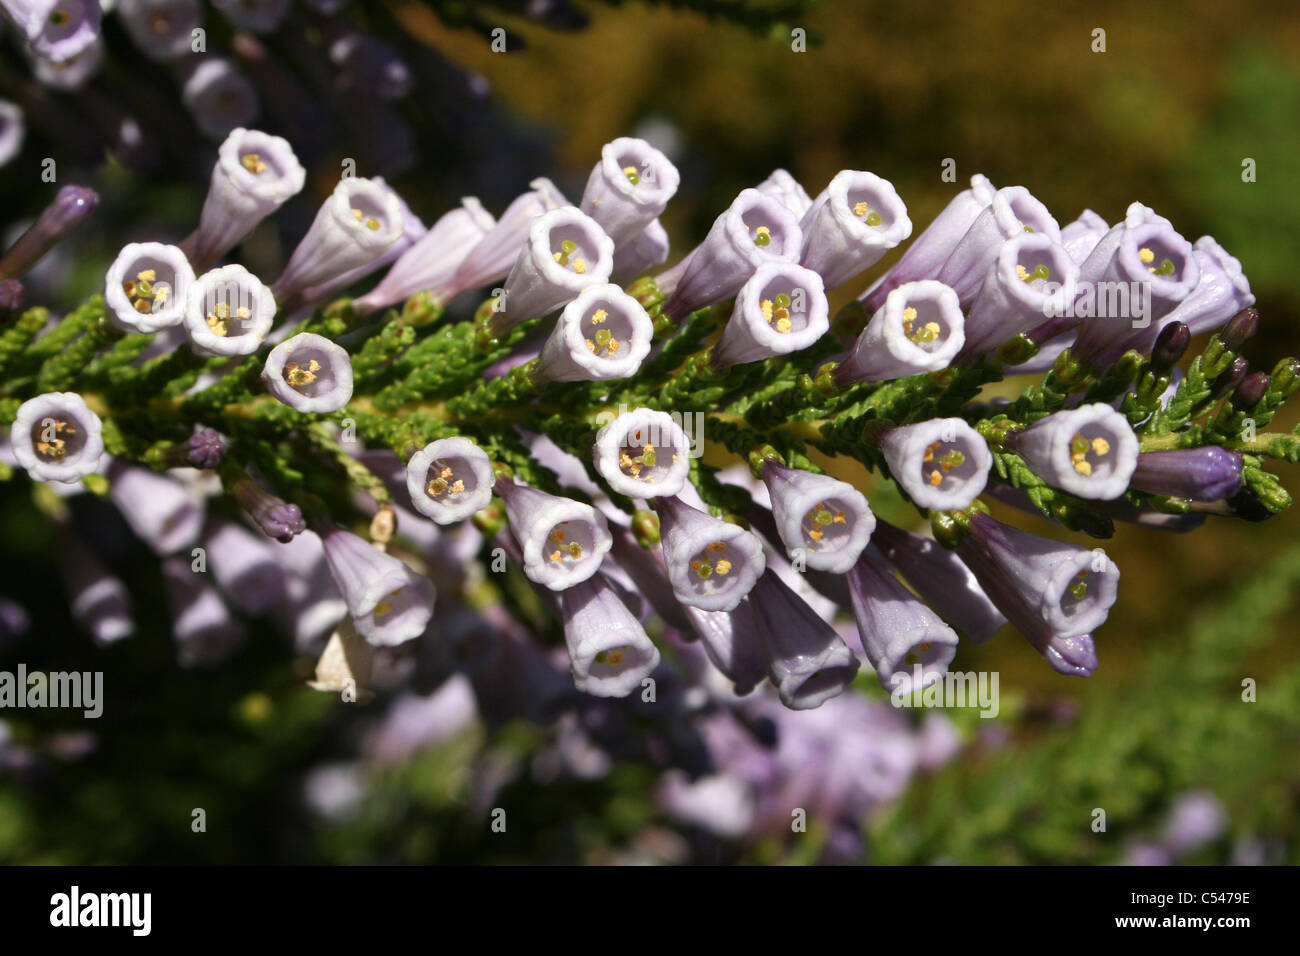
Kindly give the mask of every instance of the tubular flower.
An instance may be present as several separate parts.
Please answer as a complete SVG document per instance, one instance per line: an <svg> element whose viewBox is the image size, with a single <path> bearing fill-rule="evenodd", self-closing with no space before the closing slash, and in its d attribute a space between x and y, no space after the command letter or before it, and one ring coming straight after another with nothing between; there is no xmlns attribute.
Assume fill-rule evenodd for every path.
<svg viewBox="0 0 1300 956"><path fill-rule="evenodd" d="M225 356L248 355L256 352L269 332L276 316L276 302L269 289L243 267L232 264L208 272L196 279L190 288L183 322L194 352L206 356Z"/></svg>
<svg viewBox="0 0 1300 956"><path fill-rule="evenodd" d="M412 504L416 510L440 525L450 524L469 517L489 504L492 497L494 482L492 464L487 454L469 439L460 436L433 441L410 457L405 473L406 485Z"/></svg>
<svg viewBox="0 0 1300 956"><path fill-rule="evenodd" d="M650 351L653 328L650 318L640 303L613 283L587 287L564 308L542 349L533 376L538 382L601 381L628 378L635 374Z"/></svg>
<svg viewBox="0 0 1300 956"><path fill-rule="evenodd" d="M997 190L988 205L975 218L935 277L955 289L964 308L974 300L984 281L989 268L997 258L1003 242L1027 232L1041 235L1057 243L1061 242L1059 226L1046 207L1020 185Z"/></svg>
<svg viewBox="0 0 1300 956"><path fill-rule="evenodd" d="M1075 221L1061 227L1061 243L1075 263L1082 264L1093 250L1102 237L1109 231L1110 227L1103 218L1090 209L1085 209Z"/></svg>
<svg viewBox="0 0 1300 956"><path fill-rule="evenodd" d="M1085 499L1108 500L1119 498L1128 487L1138 460L1138 441L1126 417L1106 404L1094 403L1046 416L1028 428L1014 433L1008 439L1008 447L1021 456L1035 473L1052 485Z"/></svg>
<svg viewBox="0 0 1300 956"><path fill-rule="evenodd" d="M202 24L202 11L198 0L120 0L117 10L117 16L135 46L149 59L157 61L173 60L192 54L193 31Z"/></svg>
<svg viewBox="0 0 1300 956"><path fill-rule="evenodd" d="M598 574L562 592L559 599L564 621L565 641L569 652L574 683L579 691L599 697L624 697L641 688L643 680L660 664L660 653L605 576Z"/></svg>
<svg viewBox="0 0 1300 956"><path fill-rule="evenodd" d="M984 489L992 463L992 456L983 437L961 418L931 419L918 424L887 429L880 438L879 446L893 476L919 507L939 510L961 509L969 506Z"/></svg>
<svg viewBox="0 0 1300 956"><path fill-rule="evenodd" d="M99 195L88 187L69 185L61 188L53 201L41 214L33 225L13 244L0 261L0 278L22 276L53 248L81 224L99 205Z"/></svg>
<svg viewBox="0 0 1300 956"><path fill-rule="evenodd" d="M265 535L287 545L306 530L306 525L299 507L284 501L263 488L250 478L244 477L236 482L233 489L233 496L249 517Z"/></svg>
<svg viewBox="0 0 1300 956"><path fill-rule="evenodd" d="M839 574L847 572L857 560L875 528L876 520L865 497L850 484L831 477L790 468L770 459L763 463L761 476L770 494L777 531L791 559L802 556L807 568Z"/></svg>
<svg viewBox="0 0 1300 956"><path fill-rule="evenodd" d="M18 31L31 46L34 53L43 59L59 63L76 56L97 40L100 34L101 10L98 0L3 0L0 7Z"/></svg>
<svg viewBox="0 0 1300 956"><path fill-rule="evenodd" d="M194 272L180 247L154 242L128 244L122 249L107 272L105 298L110 318L124 331L149 334L180 324L184 315L190 288L195 280Z"/></svg>
<svg viewBox="0 0 1300 956"><path fill-rule="evenodd" d="M752 607L746 598L729 611L707 611L685 604L684 609L693 630L700 640L711 663L732 683L736 694L742 696L747 695L768 677L767 660L757 632L757 625Z"/></svg>
<svg viewBox="0 0 1300 956"><path fill-rule="evenodd" d="M23 111L15 104L6 100L0 100L0 166L6 165L18 155L25 141L26 129Z"/></svg>
<svg viewBox="0 0 1300 956"><path fill-rule="evenodd" d="M204 509L190 488L174 478L143 468L123 465L116 461L110 471L110 497L134 533L159 555L168 555L185 550L198 540L204 521Z"/></svg>
<svg viewBox="0 0 1300 956"><path fill-rule="evenodd" d="M63 542L62 569L65 588L69 600L68 609L73 619L89 633L98 645L105 646L130 636L135 630L130 594L121 580L111 574L91 552L68 535Z"/></svg>
<svg viewBox="0 0 1300 956"><path fill-rule="evenodd" d="M599 431L592 451L594 466L614 491L636 498L647 498L676 495L682 488L690 469L691 443L681 426L668 414L647 408L638 408L619 416Z"/></svg>
<svg viewBox="0 0 1300 956"><path fill-rule="evenodd" d="M561 591L587 580L599 570L602 560L612 547L612 538L605 517L591 506L574 500L550 495L503 477L497 481L496 490L504 500L509 524L522 552L524 574L532 581L552 591Z"/></svg>
<svg viewBox="0 0 1300 956"><path fill-rule="evenodd" d="M181 98L199 130L208 138L215 141L222 140L234 130L245 126L255 120L260 108L256 90L250 81L228 61L217 57L205 57L191 71L182 88Z"/></svg>
<svg viewBox="0 0 1300 956"><path fill-rule="evenodd" d="M222 600L217 590L207 582L207 576L193 571L188 556L177 555L163 560L162 567L164 583L172 618L171 628L180 667L187 668L214 666L228 657L244 640L245 630Z"/></svg>
<svg viewBox="0 0 1300 956"><path fill-rule="evenodd" d="M755 187L758 191L776 199L801 221L813 202L803 187L787 170L778 168L771 173L764 181Z"/></svg>
<svg viewBox="0 0 1300 956"><path fill-rule="evenodd" d="M1195 501L1215 501L1230 498L1242 489L1243 458L1240 454L1215 446L1207 446L1199 448L1137 453L1130 484L1132 488L1149 493L1189 499Z"/></svg>
<svg viewBox="0 0 1300 956"><path fill-rule="evenodd" d="M1199 277L1194 288L1174 309L1158 322L1152 324L1125 343L1126 347L1146 352L1151 350L1160 331L1175 322L1184 322L1191 336L1219 329L1242 310L1253 306L1256 300L1239 261L1210 236L1203 236L1194 243L1192 255L1199 267Z"/></svg>
<svg viewBox="0 0 1300 956"><path fill-rule="evenodd" d="M350 357L343 348L325 337L312 333L300 333L276 346L267 357L260 377L271 396L299 412L329 412L338 410L347 404L352 395L353 379Z"/></svg>
<svg viewBox="0 0 1300 956"><path fill-rule="evenodd" d="M901 284L890 293L858 338L850 354L835 370L836 380L842 384L865 381L885 381L946 368L965 344L965 320L955 293L951 288L932 279Z"/></svg>
<svg viewBox="0 0 1300 956"><path fill-rule="evenodd" d="M104 451L101 420L86 404L80 395L72 392L58 392L39 395L19 405L10 433L11 446L18 463L36 481L73 482L97 471Z"/></svg>
<svg viewBox="0 0 1300 956"><path fill-rule="evenodd" d="M344 599L356 631L373 646L393 646L419 637L426 629L433 613L436 591L432 581L416 573L395 557L380 551L356 535L339 528L331 528L321 533L325 557L332 575Z"/></svg>
<svg viewBox="0 0 1300 956"><path fill-rule="evenodd" d="M821 277L817 272L789 263L766 263L758 268L740 289L730 318L719 342L712 352L711 361L714 367L721 368L802 350L820 339L829 329L828 305Z"/></svg>
<svg viewBox="0 0 1300 956"><path fill-rule="evenodd" d="M769 676L786 707L796 710L814 709L846 690L858 672L860 665L857 658L832 627L824 621L772 571L768 570L758 581L751 593L750 605L753 609L759 637L767 659Z"/></svg>
<svg viewBox="0 0 1300 956"><path fill-rule="evenodd" d="M877 549L869 545L847 574L854 614L864 649L882 687L901 697L909 696L942 678L955 655L958 639L957 634L895 578Z"/></svg>
<svg viewBox="0 0 1300 956"><path fill-rule="evenodd" d="M741 192L728 209L716 219L703 243L690 253L674 290L663 310L666 315L676 318L734 295L759 266L769 262L796 262L802 248L802 233L795 217L781 202L754 189L746 189Z"/></svg>
<svg viewBox="0 0 1300 956"><path fill-rule="evenodd" d="M639 233L616 248L614 256L611 278L615 282L626 282L665 262L669 253L669 236L658 219L654 219Z"/></svg>
<svg viewBox="0 0 1300 956"><path fill-rule="evenodd" d="M707 611L726 611L734 609L753 587L766 566L761 543L755 535L734 524L715 518L673 497L659 497L653 502L660 519L664 558L674 593L681 604Z"/></svg>
<svg viewBox="0 0 1300 956"><path fill-rule="evenodd" d="M833 177L826 189L817 197L801 219L802 245L800 264L820 274L827 288L836 288L866 270L911 234L912 226L904 204L891 183L869 172L845 170Z"/></svg>
<svg viewBox="0 0 1300 956"><path fill-rule="evenodd" d="M590 174L579 208L598 223L617 247L635 238L661 214L678 188L680 178L676 168L663 153L642 139L621 136L602 147L601 158Z"/></svg>
<svg viewBox="0 0 1300 956"><path fill-rule="evenodd" d="M272 545L246 531L242 526L233 522L219 522L203 539L203 545L210 556L208 565L219 588L243 613L253 616L265 613L286 594L285 572L276 560Z"/></svg>

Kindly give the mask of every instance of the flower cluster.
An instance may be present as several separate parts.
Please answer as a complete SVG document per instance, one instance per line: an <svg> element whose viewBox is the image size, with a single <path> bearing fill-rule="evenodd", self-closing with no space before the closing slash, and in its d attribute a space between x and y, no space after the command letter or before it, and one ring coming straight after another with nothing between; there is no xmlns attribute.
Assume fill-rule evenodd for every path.
<svg viewBox="0 0 1300 956"><path fill-rule="evenodd" d="M738 194L696 246L671 266L661 217L680 183L672 162L646 141L622 137L606 145L576 203L543 178L494 217L472 197L426 226L384 179L344 176L331 191L278 275L259 276L226 258L257 225L305 187L305 172L288 140L237 126L220 145L199 223L182 243L130 242L105 269L104 292L57 321L19 305L22 274L95 208L95 194L69 186L6 255L0 418L9 428L7 457L36 483L36 499L66 541L71 612L103 644L131 633L131 595L80 540L64 499L83 490L108 495L135 534L159 554L183 664L213 662L240 642L243 616L274 615L300 647L321 653L313 687L364 693L375 654L405 643L451 654L464 619L501 607L536 626L548 614L567 651L572 689L588 697L653 696L686 657L743 696L764 683L787 710L816 709L841 694L867 665L883 689L905 698L941 680L967 642L985 642L1009 622L1058 673L1089 677L1099 665L1095 636L1117 599L1120 571L1100 547L1032 534L993 517L984 499L1045 516L1073 535L1108 538L1118 520L1183 531L1211 516L1260 519L1290 503L1264 458L1300 459L1300 436L1262 430L1300 381L1296 359L1253 374L1239 353L1260 322L1241 266L1208 236L1189 243L1155 212L1136 202L1113 227L1089 210L1064 228L1024 186L998 188L978 175L859 297L832 317L827 292L851 283L911 236L912 220L892 184L870 171L841 171L813 198L785 170ZM930 522L928 535L879 517L836 458L875 469ZM1047 374L1011 400L990 398L984 387L1035 368ZM1119 315L1094 308L1118 286L1128 294ZM1179 368L1193 334L1213 332L1203 352ZM665 786L685 812L708 797ZM458 297L477 290L485 297L458 320ZM326 300L365 283L360 297Z"/></svg>

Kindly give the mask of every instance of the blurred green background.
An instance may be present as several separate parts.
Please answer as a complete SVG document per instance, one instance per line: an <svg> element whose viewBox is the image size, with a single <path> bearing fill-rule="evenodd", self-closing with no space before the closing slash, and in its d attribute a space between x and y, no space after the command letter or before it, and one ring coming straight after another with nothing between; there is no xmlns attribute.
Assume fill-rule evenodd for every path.
<svg viewBox="0 0 1300 956"><path fill-rule="evenodd" d="M792 20L758 32L693 12L635 3L589 6L589 29L556 33L509 13L499 20L529 43L523 52L493 53L482 35L452 27L422 3L391 4L384 14L457 65L486 77L499 113L551 157L547 168L505 169L488 204L495 212L532 175L549 174L575 199L603 141L651 131L674 140L684 185L665 216L677 256L695 243L734 194L784 165L815 195L839 168L869 169L894 182L919 230L978 171L1000 185L1025 184L1064 224L1089 207L1113 223L1135 199L1168 216L1188 239L1211 233L1245 266L1264 321L1244 354L1261 370L1300 347L1300 10L1288 2L1207 3L855 2L821 2ZM408 762L369 773L349 814L319 816L302 809L302 785L314 767L349 761L365 718L299 686L300 672L268 630L215 672L180 673L172 662L164 608L146 562L127 570L140 608L141 634L105 652L89 648L58 611L50 542L41 535L21 478L0 490L5 592L45 614L26 644L0 650L0 666L105 668L110 694L93 754L55 763L36 783L0 779L0 862L597 862L622 859L793 861L803 857L780 841L697 844L685 855L646 837L671 828L647 796L654 775L632 762L596 782L538 784L518 774L503 792L526 820L494 835L472 803L466 761L483 747L506 763L531 753L543 732L528 726L470 730ZM917 781L903 801L872 816L866 858L876 862L1114 862L1161 826L1173 798L1187 789L1209 789L1228 808L1230 831L1190 859L1226 863L1247 842L1271 860L1300 861L1300 656L1295 652L1300 517L1291 511L1260 525L1215 518L1185 537L1124 525L1105 547L1123 571L1119 600L1097 638L1101 667L1091 681L1061 679L1011 631L958 655L956 669L1000 671L1004 705L995 746L985 722L954 715L973 746L944 771ZM111 205L130 208L145 198L180 231L196 215L207 180L205 167L147 177L117 169ZM418 164L392 180L426 223L455 200L467 181ZM88 726L59 712L4 714L17 741L36 744ZM73 302L93 290L120 237L86 238L83 259L62 291ZM470 165L492 154L491 137L440 143ZM191 834L189 807L207 808L209 833ZM1016 514L1018 526L1061 537L1064 531ZM808 52L791 52L790 28L808 30ZM1094 807L1108 810L1107 833L1088 829ZM1242 678L1258 682L1258 702L1241 702ZM944 159L956 160L957 185L939 179ZM1254 159L1258 181L1242 182L1244 159ZM1105 53L1092 52L1095 28L1105 29ZM1273 427L1292 428L1297 412L1289 408Z"/></svg>

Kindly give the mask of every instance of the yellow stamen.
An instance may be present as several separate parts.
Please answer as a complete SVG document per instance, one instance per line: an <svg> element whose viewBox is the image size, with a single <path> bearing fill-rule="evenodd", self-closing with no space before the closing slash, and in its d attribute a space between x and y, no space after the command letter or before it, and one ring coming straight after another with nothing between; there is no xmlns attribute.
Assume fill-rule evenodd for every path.
<svg viewBox="0 0 1300 956"><path fill-rule="evenodd" d="M246 170L255 175L259 175L267 169L267 165L257 153L248 153L242 157L241 164Z"/></svg>

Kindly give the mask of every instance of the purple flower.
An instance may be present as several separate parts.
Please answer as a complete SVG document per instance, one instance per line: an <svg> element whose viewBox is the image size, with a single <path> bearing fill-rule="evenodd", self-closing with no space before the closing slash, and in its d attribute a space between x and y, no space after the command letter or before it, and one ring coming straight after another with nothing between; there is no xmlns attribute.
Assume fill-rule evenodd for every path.
<svg viewBox="0 0 1300 956"><path fill-rule="evenodd" d="M650 269L665 262L669 253L669 236L658 219L654 219L642 231L620 245L615 250L611 275L612 281L622 283L642 275Z"/></svg>
<svg viewBox="0 0 1300 956"><path fill-rule="evenodd" d="M111 574L93 554L69 534L62 542L62 569L69 611L74 620L89 632L96 643L102 647L132 635L135 629L129 592L120 580Z"/></svg>
<svg viewBox="0 0 1300 956"><path fill-rule="evenodd" d="M595 220L618 247L632 240L663 212L679 185L678 170L665 155L642 139L620 136L602 147L601 158L589 176L580 205L580 210Z"/></svg>
<svg viewBox="0 0 1300 956"><path fill-rule="evenodd" d="M897 699L908 697L942 679L955 654L958 640L956 633L897 580L879 552L869 545L847 574L852 605L863 647L881 685Z"/></svg>
<svg viewBox="0 0 1300 956"><path fill-rule="evenodd" d="M675 497L658 497L653 503L660 518L663 554L675 595L680 603L708 611L725 611L733 609L751 590L766 566L761 543L755 535L739 526L713 517L688 505Z"/></svg>
<svg viewBox="0 0 1300 956"><path fill-rule="evenodd" d="M1129 483L1133 489L1154 494L1167 495L1199 501L1216 501L1231 497L1239 491L1242 485L1243 460L1239 454L1216 446L1207 446L1198 448L1136 453L1136 464Z"/></svg>
<svg viewBox="0 0 1300 956"><path fill-rule="evenodd" d="M358 177L344 177L321 206L310 228L295 250L280 277L271 288L278 301L284 301L310 287L327 282L339 274L375 262L403 235L404 219L400 202L394 192L381 183Z"/></svg>
<svg viewBox="0 0 1300 956"><path fill-rule="evenodd" d="M0 100L0 166L4 166L20 153L24 142L26 129L23 111L15 104L6 100Z"/></svg>
<svg viewBox="0 0 1300 956"><path fill-rule="evenodd" d="M1256 301L1240 263L1210 236L1203 236L1194 243L1192 255L1199 267L1199 277L1194 288L1176 307L1157 323L1153 323L1125 344L1144 353L1149 352L1161 330L1176 321L1185 323L1192 335L1217 330L1242 310L1253 305Z"/></svg>
<svg viewBox="0 0 1300 956"><path fill-rule="evenodd" d="M17 30L27 41L38 56L54 62L61 62L75 56L96 40L100 33L101 10L98 0L3 0L0 5Z"/></svg>
<svg viewBox="0 0 1300 956"><path fill-rule="evenodd" d="M68 93L80 91L86 84L101 68L104 56L104 45L101 37L97 37L77 54L59 62L47 60L32 53L30 59L33 74L39 83L46 87Z"/></svg>
<svg viewBox="0 0 1300 956"><path fill-rule="evenodd" d="M569 652L574 683L579 691L599 697L626 697L641 686L642 681L659 665L660 655L640 624L604 576L598 574L562 592L560 596L566 644Z"/></svg>
<svg viewBox="0 0 1300 956"><path fill-rule="evenodd" d="M197 0L120 0L117 9L117 17L135 46L148 58L156 61L173 60L192 54L193 30L202 24L202 10Z"/></svg>
<svg viewBox="0 0 1300 956"><path fill-rule="evenodd" d="M1103 624L1117 596L1119 570L1100 548L1091 551L1077 546L1048 539L1004 525L979 511L970 518L970 531L957 546L957 554L970 567L985 592L1002 613L1060 673L1088 677L1098 664L1090 632Z"/></svg>
<svg viewBox="0 0 1300 956"><path fill-rule="evenodd" d="M676 495L682 488L689 473L690 461L690 441L681 427L666 413L646 408L638 408L620 415L599 430L592 452L594 466L614 491L635 498L647 498Z"/></svg>
<svg viewBox="0 0 1300 956"><path fill-rule="evenodd" d="M452 437L431 442L411 457L405 471L406 487L416 510L440 525L450 524L469 517L489 504L493 494L494 478L492 463L487 454L468 438Z"/></svg>
<svg viewBox="0 0 1300 956"><path fill-rule="evenodd" d="M831 477L787 467L769 458L763 465L761 476L770 494L777 531L791 558L801 553L808 568L838 574L844 573L852 567L870 538L876 522L866 498L850 484Z"/></svg>
<svg viewBox="0 0 1300 956"><path fill-rule="evenodd" d="M801 220L812 205L813 201L799 182L785 169L777 168L764 181L755 187L758 191L776 199L795 216L797 220Z"/></svg>
<svg viewBox="0 0 1300 956"><path fill-rule="evenodd" d="M53 201L41 214L36 221L9 249L0 261L0 278L22 276L56 245L69 235L99 205L99 196L94 190L83 186L69 185L61 188Z"/></svg>
<svg viewBox="0 0 1300 956"><path fill-rule="evenodd" d="M879 447L894 478L919 507L938 510L962 509L970 505L984 489L992 462L992 456L983 437L961 418L944 418L889 429L880 436Z"/></svg>
<svg viewBox="0 0 1300 956"><path fill-rule="evenodd" d="M337 527L321 532L325 557L334 579L343 596L357 632L373 646L392 646L414 639L424 633L433 614L436 591L432 581L412 570L398 559L379 550L356 535Z"/></svg>
<svg viewBox="0 0 1300 956"><path fill-rule="evenodd" d="M190 72L182 87L181 98L200 131L211 140L221 141L234 130L250 123L257 117L260 107L256 90L248 79L228 61L217 57L205 56Z"/></svg>
<svg viewBox="0 0 1300 956"><path fill-rule="evenodd" d="M1103 218L1090 209L1085 209L1075 221L1061 227L1061 243L1074 262L1082 264L1103 236L1109 231L1110 227Z"/></svg>
<svg viewBox="0 0 1300 956"><path fill-rule="evenodd" d="M991 266L997 259L1003 243L1007 240L1027 232L1040 234L1058 244L1060 240L1059 226L1046 207L1020 185L997 190L989 204L974 220L938 273L937 278L955 289L964 308L973 302Z"/></svg>
<svg viewBox="0 0 1300 956"><path fill-rule="evenodd" d="M408 95L412 82L410 70L390 45L370 34L349 29L329 44L328 55L337 70L336 81L340 89L357 91L361 94L385 100L396 100Z"/></svg>
<svg viewBox="0 0 1300 956"><path fill-rule="evenodd" d="M234 26L261 34L273 32L277 29L288 13L291 0L212 0L213 3Z"/></svg>
<svg viewBox="0 0 1300 956"><path fill-rule="evenodd" d="M285 573L277 562L274 547L234 522L217 522L214 529L206 535L203 544L207 552L207 564L218 586L241 611L252 616L263 614L286 595Z"/></svg>
<svg viewBox="0 0 1300 956"><path fill-rule="evenodd" d="M362 315L399 303L422 290L436 290L446 286L471 250L495 226L495 220L474 197L465 197L460 208L452 210L440 217L428 231L401 254L375 289L354 301L353 306Z"/></svg>
<svg viewBox="0 0 1300 956"><path fill-rule="evenodd" d="M760 265L739 290L731 316L717 345L713 349L711 361L716 368L721 368L802 350L820 339L829 329L828 306L821 276L816 272L791 263L773 262Z"/></svg>
<svg viewBox="0 0 1300 956"><path fill-rule="evenodd" d="M346 350L325 337L312 333L300 333L276 346L266 358L261 377L266 389L281 402L300 412L332 412L344 407L352 397L353 379L350 358Z"/></svg>
<svg viewBox="0 0 1300 956"><path fill-rule="evenodd" d="M960 354L961 358L972 358L985 354L1016 335L1047 323L1053 317L1065 314L1075 299L1078 287L1079 268L1061 244L1037 233L1021 233L1002 243L971 305L965 324L965 344Z"/></svg>
<svg viewBox="0 0 1300 956"><path fill-rule="evenodd" d="M235 499L264 534L285 544L290 543L307 529L299 506L287 503L263 488L252 479L245 477L236 481L232 493Z"/></svg>
<svg viewBox="0 0 1300 956"><path fill-rule="evenodd" d="M612 269L614 245L598 224L576 208L568 207L547 212L533 221L529 229L528 238L508 276L492 317L493 330L502 335L521 322L543 316L571 301L585 288L607 282Z"/></svg>
<svg viewBox="0 0 1300 956"><path fill-rule="evenodd" d="M533 221L548 211L567 207L571 205L549 179L539 178L530 183L531 189L515 199L479 242L473 245L450 279L432 288L436 296L443 301L448 301L461 293L501 281L506 278L527 243Z"/></svg>
<svg viewBox="0 0 1300 956"><path fill-rule="evenodd" d="M745 696L768 677L767 659L758 636L753 608L746 598L729 611L708 611L687 605L683 608L710 661L717 670L732 682L735 694Z"/></svg>
<svg viewBox="0 0 1300 956"><path fill-rule="evenodd" d="M230 132L220 147L201 215L199 228L181 245L197 268L205 268L222 257L252 231L259 222L304 188L305 174L288 141L256 130L237 128Z"/></svg>
<svg viewBox="0 0 1300 956"><path fill-rule="evenodd" d="M159 555L168 555L187 549L197 541L204 521L204 510L200 502L186 485L172 477L115 461L110 470L110 497L137 536Z"/></svg>
<svg viewBox="0 0 1300 956"><path fill-rule="evenodd" d="M215 588L208 584L206 575L192 570L189 556L177 555L162 561L163 580L172 617L172 631L180 666L186 668L214 666L229 656L244 639L244 629L226 606Z"/></svg>
<svg viewBox="0 0 1300 956"><path fill-rule="evenodd" d="M43 393L20 404L10 432L13 453L18 462L35 481L73 482L97 471L104 450L101 420L86 404L79 394L69 392Z"/></svg>
<svg viewBox="0 0 1300 956"><path fill-rule="evenodd" d="M1162 832L1162 842L1171 855L1176 858L1184 857L1219 839L1227 830L1228 816L1223 804L1210 792L1201 790L1184 792L1174 801L1169 818Z"/></svg>
<svg viewBox="0 0 1300 956"><path fill-rule="evenodd" d="M792 213L777 200L754 189L746 189L741 192L728 209L716 219L703 243L690 253L670 298L663 307L664 314L675 318L735 295L759 266L769 262L794 262L799 258L802 242L802 233Z"/></svg>
<svg viewBox="0 0 1300 956"><path fill-rule="evenodd" d="M871 541L899 572L916 593L934 608L942 619L957 629L974 643L984 643L1008 622L984 593L971 570L954 553L933 540L916 535L878 519Z"/></svg>
<svg viewBox="0 0 1300 956"><path fill-rule="evenodd" d="M182 447L184 465L201 469L216 469L228 449L225 437L213 429L197 424L193 433Z"/></svg>
<svg viewBox="0 0 1300 956"><path fill-rule="evenodd" d="M128 244L122 248L107 272L105 298L109 316L123 331L150 334L180 324L184 316L190 287L195 280L194 272L181 249L175 246L154 242Z"/></svg>
<svg viewBox="0 0 1300 956"><path fill-rule="evenodd" d="M231 264L208 272L197 278L190 288L183 318L192 348L197 354L205 356L227 356L248 355L256 352L269 332L277 312L276 302L270 290L242 266Z"/></svg>
<svg viewBox="0 0 1300 956"><path fill-rule="evenodd" d="M786 707L796 710L813 709L843 692L852 682L860 666L858 659L830 625L824 621L773 572L765 572L750 593L758 634L768 661L769 675Z"/></svg>
<svg viewBox="0 0 1300 956"><path fill-rule="evenodd" d="M1128 487L1138 459L1138 441L1126 417L1108 405L1095 403L1048 415L1026 429L1012 433L1007 440L1008 447L1023 458L1033 472L1054 486L1085 499L1108 500L1120 497Z"/></svg>
<svg viewBox="0 0 1300 956"><path fill-rule="evenodd" d="M913 227L905 206L891 183L869 172L844 170L833 177L828 186L813 202L800 221L802 244L800 264L819 273L828 289L838 287L873 265L889 251L910 236Z"/></svg>
<svg viewBox="0 0 1300 956"><path fill-rule="evenodd" d="M865 381L884 381L943 369L953 360L965 342L965 321L955 291L935 280L920 280L903 284L891 291L858 338L850 354L835 370L836 380L842 384Z"/></svg>
<svg viewBox="0 0 1300 956"><path fill-rule="evenodd" d="M617 380L635 375L650 350L654 325L642 305L613 283L587 287L564 308L543 347L533 374L538 382L595 381Z"/></svg>
<svg viewBox="0 0 1300 956"><path fill-rule="evenodd" d="M588 579L597 572L604 557L613 544L605 517L589 505L570 499L554 496L506 479L498 479L497 490L505 502L509 525L522 550L525 575L532 581L554 591L561 591Z"/></svg>
<svg viewBox="0 0 1300 956"><path fill-rule="evenodd" d="M883 306L887 295L894 289L906 283L936 277L960 241L980 214L989 206L996 192L995 187L985 176L978 174L971 178L971 186L957 195L910 245L898 262L861 296L868 309L873 312Z"/></svg>

